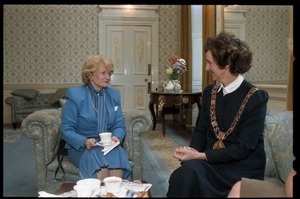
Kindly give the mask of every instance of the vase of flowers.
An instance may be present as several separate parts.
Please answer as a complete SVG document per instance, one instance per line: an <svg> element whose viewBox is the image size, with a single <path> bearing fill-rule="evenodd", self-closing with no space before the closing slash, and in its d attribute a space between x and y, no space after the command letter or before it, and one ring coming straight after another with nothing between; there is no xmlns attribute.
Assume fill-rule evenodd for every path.
<svg viewBox="0 0 300 199"><path fill-rule="evenodd" d="M171 91L178 92L182 91L179 79L179 77L187 71L186 66L186 61L182 58L177 57L179 56L173 56L168 59L169 63L170 62L169 64L165 66L165 71L169 79L168 81L164 83L164 87L166 91Z"/></svg>

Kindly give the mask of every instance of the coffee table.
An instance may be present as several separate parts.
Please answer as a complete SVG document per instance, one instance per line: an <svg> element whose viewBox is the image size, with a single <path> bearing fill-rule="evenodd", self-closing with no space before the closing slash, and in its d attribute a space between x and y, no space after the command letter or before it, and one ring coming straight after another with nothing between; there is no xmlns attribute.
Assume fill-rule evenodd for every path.
<svg viewBox="0 0 300 199"><path fill-rule="evenodd" d="M57 194L64 194L64 193L73 191L74 189L73 190L74 185L75 185L77 184L72 182L68 182L66 183L62 183L62 185L61 185L59 190ZM146 194L142 197L144 198L148 198L150 197L151 199L151 193L149 189ZM144 183L148 183L147 182L143 180L142 182ZM72 196L72 193L71 194Z"/></svg>

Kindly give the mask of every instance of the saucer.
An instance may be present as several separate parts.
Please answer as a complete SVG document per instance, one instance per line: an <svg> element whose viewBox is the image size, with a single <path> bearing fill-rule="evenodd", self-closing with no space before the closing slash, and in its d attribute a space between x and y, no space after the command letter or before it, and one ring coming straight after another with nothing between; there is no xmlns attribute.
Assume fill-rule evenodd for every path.
<svg viewBox="0 0 300 199"><path fill-rule="evenodd" d="M102 147L109 146L115 143L112 139L112 141L108 143L102 143L101 141L97 142L97 145L102 146Z"/></svg>

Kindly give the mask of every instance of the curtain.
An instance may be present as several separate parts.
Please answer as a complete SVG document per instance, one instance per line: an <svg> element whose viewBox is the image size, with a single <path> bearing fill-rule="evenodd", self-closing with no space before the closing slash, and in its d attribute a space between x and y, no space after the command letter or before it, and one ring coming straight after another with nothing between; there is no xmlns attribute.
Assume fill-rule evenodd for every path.
<svg viewBox="0 0 300 199"><path fill-rule="evenodd" d="M185 58L187 63L187 66L188 71L181 77L180 81L182 82L181 87L182 85L183 90L192 90L192 69L188 67L191 66L192 60L192 40L191 17L191 5L182 5L181 8L181 47L180 52L181 50L181 56ZM203 45L208 37L216 35L216 5L203 5L203 18L202 22L203 28ZM212 77L211 79L211 74L206 71L206 65L205 52L201 55L203 56L202 67L202 91L208 84L213 83ZM192 120L192 113L188 111L186 120L186 124L191 124Z"/></svg>
<svg viewBox="0 0 300 199"><path fill-rule="evenodd" d="M208 37L215 36L216 34L216 19L215 15L216 11L216 5L203 5L203 22L202 20L203 26L203 45L204 45ZM211 74L206 71L206 58L204 50L203 52L202 71L202 90L209 84L213 83L213 81L211 75Z"/></svg>
<svg viewBox="0 0 300 199"><path fill-rule="evenodd" d="M185 91L191 91L192 89L192 38L191 17L191 6L189 5L182 5L181 8L181 30L180 28L181 42L180 41L181 50L180 48L181 56L186 60L187 66L187 72L183 75L182 75L180 80L182 88ZM190 108L186 115L186 124L191 125L192 123L192 112Z"/></svg>
<svg viewBox="0 0 300 199"><path fill-rule="evenodd" d="M191 90L192 88L192 70L191 66L192 62L192 43L191 14L191 6L189 5L182 5L181 8L181 27L180 31L181 39L181 50L180 48L181 56L186 60L187 64L187 72L183 75L181 76L181 80L182 84L181 85L183 90Z"/></svg>

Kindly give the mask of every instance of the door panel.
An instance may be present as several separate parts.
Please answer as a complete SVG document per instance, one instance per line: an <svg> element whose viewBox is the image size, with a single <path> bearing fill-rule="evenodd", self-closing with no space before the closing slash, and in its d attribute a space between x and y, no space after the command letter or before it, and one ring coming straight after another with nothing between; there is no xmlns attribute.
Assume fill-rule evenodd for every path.
<svg viewBox="0 0 300 199"><path fill-rule="evenodd" d="M130 25L124 26L112 25L108 25L105 32L106 36L106 56L110 57L114 63L115 69L112 77L111 86L119 90L122 97L122 106L124 109L131 108L144 110L148 110L149 95L148 94L148 82L151 82L151 78L148 74L148 65L151 64L151 26L138 26Z"/></svg>

